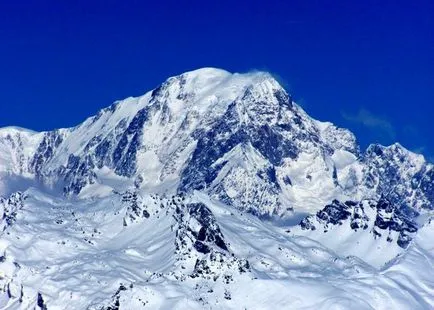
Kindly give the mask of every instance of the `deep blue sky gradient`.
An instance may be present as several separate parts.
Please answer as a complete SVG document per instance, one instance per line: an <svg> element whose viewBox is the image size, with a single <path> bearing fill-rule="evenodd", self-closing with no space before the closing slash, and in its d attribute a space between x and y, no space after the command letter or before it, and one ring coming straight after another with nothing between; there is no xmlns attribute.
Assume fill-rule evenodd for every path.
<svg viewBox="0 0 434 310"><path fill-rule="evenodd" d="M219 67L234 72L266 70L276 75L299 103L314 117L351 129L364 147L372 141L387 144L397 141L432 158L434 154L433 126L434 118L434 0L400 1L315 1L309 0L289 1L67 1L0 1L0 126L14 125L40 130L74 126L115 100L142 94L170 76L205 66Z"/></svg>

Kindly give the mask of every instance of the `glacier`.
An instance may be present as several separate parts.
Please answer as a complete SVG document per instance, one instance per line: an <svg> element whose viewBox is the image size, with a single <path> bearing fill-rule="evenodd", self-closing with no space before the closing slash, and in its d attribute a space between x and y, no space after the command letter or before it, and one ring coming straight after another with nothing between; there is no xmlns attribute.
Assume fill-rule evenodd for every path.
<svg viewBox="0 0 434 310"><path fill-rule="evenodd" d="M75 127L38 132L16 127L0 128L0 204L2 233L0 240L0 309L136 309L140 308L177 309L266 309L271 308L288 309L432 309L434 305L434 243L430 237L434 232L434 171L431 163L397 143L390 146L372 145L364 152L350 131L310 117L268 72L255 72L240 74L213 68L203 68L172 77L142 96L118 101Z"/></svg>

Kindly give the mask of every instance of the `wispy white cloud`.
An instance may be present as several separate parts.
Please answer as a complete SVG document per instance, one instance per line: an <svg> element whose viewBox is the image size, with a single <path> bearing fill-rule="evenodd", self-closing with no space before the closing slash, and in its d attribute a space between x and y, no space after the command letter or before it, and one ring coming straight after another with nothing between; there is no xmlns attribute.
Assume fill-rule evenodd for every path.
<svg viewBox="0 0 434 310"><path fill-rule="evenodd" d="M360 108L356 113L341 112L342 118L356 125L365 127L369 132L372 137L380 138L378 142L386 144L398 141L408 149L415 153L424 155L426 160L427 161L434 164L434 151L431 145L427 140L427 136L422 133L417 125L413 124L403 124L398 127L394 127L393 123L385 117L377 115L364 108Z"/></svg>
<svg viewBox="0 0 434 310"><path fill-rule="evenodd" d="M414 126L410 125L407 125L403 127L402 131L404 135L408 138L415 139L413 138L418 138L420 135L419 129Z"/></svg>
<svg viewBox="0 0 434 310"><path fill-rule="evenodd" d="M415 153L420 154L424 153L426 151L426 147L424 146L418 146L420 147L411 148L411 151Z"/></svg>
<svg viewBox="0 0 434 310"><path fill-rule="evenodd" d="M386 137L394 141L396 137L396 131L390 121L385 118L375 115L369 111L361 107L357 114L352 114L344 112L341 112L342 117L346 120L361 125Z"/></svg>
<svg viewBox="0 0 434 310"><path fill-rule="evenodd" d="M410 141L410 143L414 145L411 149L413 152L424 155L426 160L430 162L434 163L434 157L432 156L432 152L430 149L430 145L428 141L426 139L425 135L423 135L417 127L412 125L407 125L402 128L402 134L406 141Z"/></svg>

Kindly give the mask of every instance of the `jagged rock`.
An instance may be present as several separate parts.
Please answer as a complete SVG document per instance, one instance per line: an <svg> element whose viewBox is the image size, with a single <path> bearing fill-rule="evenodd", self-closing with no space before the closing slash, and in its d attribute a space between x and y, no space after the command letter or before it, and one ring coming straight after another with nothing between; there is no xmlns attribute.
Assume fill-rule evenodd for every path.
<svg viewBox="0 0 434 310"><path fill-rule="evenodd" d="M418 229L415 219L417 214L408 215L408 212L403 211L401 207L393 204L385 198L382 198L378 201L361 201L363 202L347 201L344 203L334 200L331 204L326 206L315 215L308 216L301 221L299 225L302 230L314 230L322 228L325 232L329 232L330 228L336 225L345 225L349 224L352 230L356 231L359 229L367 230L370 225L372 226L372 233L374 237L381 237L384 231L394 231L400 233L396 242L400 247L406 248L411 240L413 235ZM366 208L370 208L373 211L371 216L368 216ZM388 237L391 243L392 238Z"/></svg>
<svg viewBox="0 0 434 310"><path fill-rule="evenodd" d="M179 224L176 233L176 251L181 262L181 268L185 268L184 264L188 261L195 261L190 277L195 278L199 277L215 280L219 278L226 279L232 278L231 274L236 273L242 273L250 271L250 266L247 260L239 258L231 254L213 214L209 208L203 203L196 203L180 204L176 206L175 218Z"/></svg>
<svg viewBox="0 0 434 310"><path fill-rule="evenodd" d="M22 192L17 192L12 194L8 199L0 197L0 212L1 216L0 225L2 227L2 231L5 231L9 227L15 223L17 215L20 209L23 208L26 197Z"/></svg>
<svg viewBox="0 0 434 310"><path fill-rule="evenodd" d="M47 307L45 303L41 293L38 293L37 298L37 306L42 310L47 310Z"/></svg>

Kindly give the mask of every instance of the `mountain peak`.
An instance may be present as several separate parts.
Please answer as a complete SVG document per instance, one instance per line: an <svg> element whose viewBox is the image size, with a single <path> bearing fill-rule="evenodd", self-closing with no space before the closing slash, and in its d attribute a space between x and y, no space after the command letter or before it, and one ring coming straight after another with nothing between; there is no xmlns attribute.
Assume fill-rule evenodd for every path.
<svg viewBox="0 0 434 310"><path fill-rule="evenodd" d="M291 97L270 73L259 71L244 73L232 73L218 68L202 68L169 78L159 86L142 96L119 101L74 128L43 133L22 141L4 141L4 171L27 171L45 184L64 186L66 195L90 192L86 188L104 185L105 191L133 186L153 189L157 187L164 192L189 191L204 188L215 196L226 200L237 206L248 206L252 210L259 206L265 213L284 212L288 208L306 205L313 210L339 195L356 195L358 179L363 180L365 176L355 173L359 170L357 158L363 159L361 164L366 166L372 181L366 183L373 188L379 170L388 162L404 173L402 178L408 179L422 167L424 161L398 144L387 147L371 145L364 158L360 156L354 135L347 130L314 120L292 101ZM320 187L328 183L327 192L310 203L302 202L303 190L310 195L313 186ZM246 145L252 145L247 157L233 150ZM264 200L255 200L260 194L270 202L264 207ZM10 168L12 157L20 169ZM299 165L303 167L305 173L300 174ZM234 196L233 187L241 194ZM122 182L111 178L125 178ZM251 183L245 183L244 178L250 179Z"/></svg>
<svg viewBox="0 0 434 310"><path fill-rule="evenodd" d="M19 133L23 133L31 135L36 134L37 134L37 132L32 130L16 126L6 126L8 127L4 127L0 128L0 135L14 134Z"/></svg>
<svg viewBox="0 0 434 310"><path fill-rule="evenodd" d="M373 144L369 145L366 151L367 157L386 157L395 158L402 161L405 158L412 161L421 163L425 162L424 156L413 152L404 147L400 143L396 142L388 146L384 146L379 144Z"/></svg>
<svg viewBox="0 0 434 310"><path fill-rule="evenodd" d="M221 89L226 89L226 95L232 92L242 92L248 89L256 89L264 93L272 93L278 90L283 90L282 86L277 81L270 73L262 71L253 71L246 73L231 73L225 70L216 68L206 67L191 71L190 71L171 77L164 82L161 86L170 86L176 90L180 87L183 88L191 93L203 93L208 94L211 87L217 86Z"/></svg>
<svg viewBox="0 0 434 310"><path fill-rule="evenodd" d="M203 67L201 68L185 72L179 75L181 75L188 76L192 78L198 77L215 76L227 76L231 75L231 73L223 69L212 67Z"/></svg>

